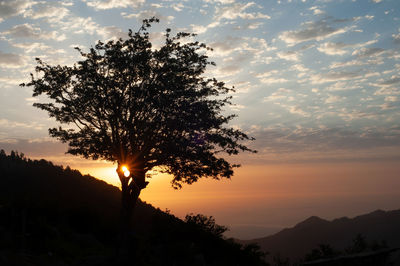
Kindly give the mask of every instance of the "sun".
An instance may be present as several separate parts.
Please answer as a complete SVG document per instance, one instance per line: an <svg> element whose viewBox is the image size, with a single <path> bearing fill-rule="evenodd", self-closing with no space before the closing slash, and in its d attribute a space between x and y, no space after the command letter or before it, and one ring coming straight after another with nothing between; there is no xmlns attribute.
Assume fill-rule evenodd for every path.
<svg viewBox="0 0 400 266"><path fill-rule="evenodd" d="M123 172L125 177L129 177L130 176L130 172L127 167L127 165L126 167L125 165L121 167L122 172Z"/></svg>

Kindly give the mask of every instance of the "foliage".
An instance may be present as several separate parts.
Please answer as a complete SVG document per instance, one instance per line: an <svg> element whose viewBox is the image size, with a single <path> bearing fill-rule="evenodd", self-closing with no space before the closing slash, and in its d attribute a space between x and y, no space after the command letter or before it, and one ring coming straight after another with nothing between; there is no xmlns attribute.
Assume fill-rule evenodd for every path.
<svg viewBox="0 0 400 266"><path fill-rule="evenodd" d="M227 227L216 224L213 216L207 216L200 214L195 215L191 214L187 214L185 218L185 222L190 225L193 225L197 227L206 232L208 232L215 236L220 237L222 237L223 233L227 231L228 229Z"/></svg>
<svg viewBox="0 0 400 266"><path fill-rule="evenodd" d="M311 261L321 259L328 259L336 257L340 255L342 253L341 252L334 249L331 245L327 244L320 244L319 243L318 248L313 249L312 251L305 256L305 261Z"/></svg>
<svg viewBox="0 0 400 266"><path fill-rule="evenodd" d="M37 58L37 77L31 74L31 82L20 85L33 87L33 96L45 95L52 101L45 103L34 103L35 106L46 111L59 122L68 126L49 129L50 135L68 143L69 153L95 159L99 158L114 162L130 165L144 173L155 167L173 176L172 185L179 188L182 183L193 183L202 177L227 178L232 176L234 167L239 166L230 163L220 156L221 152L229 155L251 150L240 142L252 139L241 131L225 125L236 116L222 114L223 107L230 104L231 97L225 95L232 90L214 78L205 78L204 73L207 66L215 64L208 59L204 51L211 49L204 44L187 39L196 35L180 32L172 37L168 28L165 34L165 42L158 50L152 46L148 30L157 19L144 20L142 27L135 33L130 30L127 39L112 40L105 43L99 42L86 53L76 47L83 59L72 66L52 66ZM134 180L142 188L146 187L143 181Z"/></svg>
<svg viewBox="0 0 400 266"><path fill-rule="evenodd" d="M366 252L375 251L382 249L389 248L384 241L380 242L376 241L369 243L363 235L357 234L353 240L352 245L347 248L343 251L335 250L331 245L327 244L321 244L305 256L305 261L313 261L323 259L328 259L335 258L339 256L343 256L362 253Z"/></svg>
<svg viewBox="0 0 400 266"><path fill-rule="evenodd" d="M353 240L353 241L352 245L345 250L346 255L347 254L355 254L370 251L376 251L381 249L388 248L388 247L385 241L378 242L377 240L373 240L375 241L369 243L363 235L359 234L357 234L357 235Z"/></svg>

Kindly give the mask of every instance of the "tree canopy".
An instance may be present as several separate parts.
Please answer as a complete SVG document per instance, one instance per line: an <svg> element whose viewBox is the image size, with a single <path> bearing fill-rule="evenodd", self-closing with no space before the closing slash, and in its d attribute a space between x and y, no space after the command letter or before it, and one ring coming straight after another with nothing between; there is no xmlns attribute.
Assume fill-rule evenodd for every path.
<svg viewBox="0 0 400 266"><path fill-rule="evenodd" d="M148 30L153 22L159 22L155 17L144 21L141 27L136 33L129 29L128 38L99 42L87 52L77 49L83 59L72 66L52 66L37 58L36 75L31 74L31 81L21 86L33 86L33 96L45 95L52 100L45 103L33 103L36 107L45 110L60 123L67 126L49 129L49 134L69 144L68 153L94 159L99 159L131 165L145 173L155 167L173 176L172 186L180 187L182 183L192 183L202 177L227 178L232 176L234 167L238 166L227 161L222 154L237 154L242 151L252 151L242 142L252 139L240 130L229 127L228 122L236 115L226 115L222 113L224 106L231 104L229 93L234 89L213 78L203 76L208 65L216 65L209 60L206 51L211 48L197 41L191 41L194 34L180 32L172 37L170 28L165 31L165 43L159 48L153 48Z"/></svg>

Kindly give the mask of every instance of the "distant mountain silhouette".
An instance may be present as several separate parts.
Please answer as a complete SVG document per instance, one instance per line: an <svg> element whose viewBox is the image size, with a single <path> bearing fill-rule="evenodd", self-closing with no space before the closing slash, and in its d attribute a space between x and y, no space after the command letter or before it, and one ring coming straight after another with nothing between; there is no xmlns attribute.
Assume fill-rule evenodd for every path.
<svg viewBox="0 0 400 266"><path fill-rule="evenodd" d="M288 257L293 261L303 259L305 255L320 244L327 244L338 250L343 250L352 244L352 241L357 234L361 234L369 241L385 241L389 247L400 247L400 210L386 211L378 210L373 212L350 219L351 218L344 217L328 221L315 216L310 217L291 228L287 228L277 233L267 237L243 241L239 241L242 243L255 243L259 244L262 250L275 254L279 253L283 257Z"/></svg>
<svg viewBox="0 0 400 266"><path fill-rule="evenodd" d="M31 160L15 152L8 155L0 149L0 265L16 265L20 266L31 265L131 265L183 265L265 265L262 259L262 253L254 246L243 246L231 240L225 240L221 236L224 227L213 224L213 220L201 215L187 223L142 201L136 205L134 219L134 234L130 236L133 247L128 255L116 255L116 247L118 242L120 203L120 189L88 175L82 175L79 171L54 165L47 160Z"/></svg>

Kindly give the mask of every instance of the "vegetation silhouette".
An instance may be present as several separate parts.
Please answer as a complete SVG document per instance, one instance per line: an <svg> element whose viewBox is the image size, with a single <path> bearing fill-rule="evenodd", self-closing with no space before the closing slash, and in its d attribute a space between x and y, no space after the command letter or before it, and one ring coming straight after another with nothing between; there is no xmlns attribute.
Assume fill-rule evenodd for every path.
<svg viewBox="0 0 400 266"><path fill-rule="evenodd" d="M138 244L131 254L115 257L114 252L115 236L118 229L118 208L120 204L120 189L88 175L81 175L78 171L54 165L50 161L26 159L23 154L13 151L8 155L1 149L0 159L0 265L16 265L20 266L39 265L172 265L180 266L195 265L266 265L263 259L264 253L255 245L243 246L229 239L224 239L220 233L227 228L216 224L214 218L199 214L188 215L184 221L139 200L136 208L133 226L137 229L134 236ZM134 253L135 261L131 260Z"/></svg>
<svg viewBox="0 0 400 266"><path fill-rule="evenodd" d="M33 96L46 95L51 101L46 103L33 103L34 106L44 110L57 121L67 126L49 129L49 135L69 144L68 153L94 159L101 159L117 163L117 171L121 182L122 196L122 236L128 236L134 207L142 189L147 186L146 175L150 170L155 169L171 175L173 187L180 188L183 183L190 184L205 176L216 179L229 178L233 175L233 168L240 166L229 163L222 154L234 155L242 151L256 152L241 143L252 139L239 130L226 125L235 115L222 115L222 107L231 104L228 93L234 90L213 78L207 78L203 76L207 66L216 64L208 60L205 51L211 49L204 44L186 39L196 35L180 32L171 37L170 29L166 29L164 45L157 49L153 48L148 31L152 24L160 20L154 18L144 20L138 32L129 31L127 40L112 40L105 43L100 41L86 53L76 47L83 59L72 66L52 66L37 58L36 75L31 74L31 81L20 85L33 87Z"/></svg>
<svg viewBox="0 0 400 266"><path fill-rule="evenodd" d="M304 261L301 265L348 266L355 266L359 265L368 266L380 266L393 265L394 262L390 255L400 249L398 248L388 248L388 247L385 241L379 242L375 240L369 243L363 235L357 234L355 238L352 241L352 245L342 251L334 249L330 244L322 244L318 245L318 248L314 248L311 252L306 255Z"/></svg>

